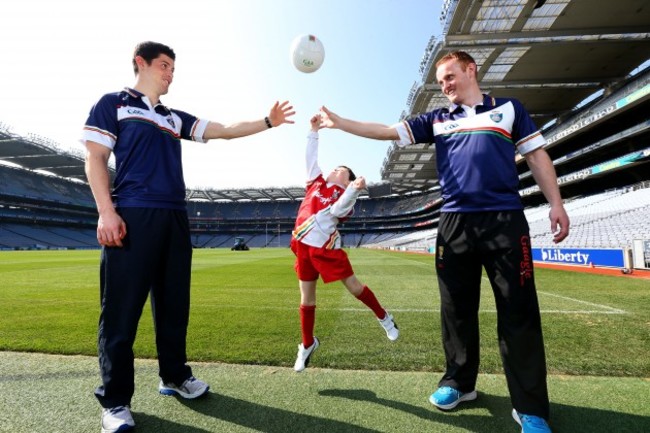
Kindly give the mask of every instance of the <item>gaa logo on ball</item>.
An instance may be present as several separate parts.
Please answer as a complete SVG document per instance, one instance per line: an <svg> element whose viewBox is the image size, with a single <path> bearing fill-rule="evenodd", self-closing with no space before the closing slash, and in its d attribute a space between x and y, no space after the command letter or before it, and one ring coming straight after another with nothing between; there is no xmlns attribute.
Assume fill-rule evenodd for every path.
<svg viewBox="0 0 650 433"><path fill-rule="evenodd" d="M297 70L306 73L310 73L314 72L320 68L324 60L324 48L322 42L313 35L306 34L296 37L291 44L290 53L292 63Z"/></svg>

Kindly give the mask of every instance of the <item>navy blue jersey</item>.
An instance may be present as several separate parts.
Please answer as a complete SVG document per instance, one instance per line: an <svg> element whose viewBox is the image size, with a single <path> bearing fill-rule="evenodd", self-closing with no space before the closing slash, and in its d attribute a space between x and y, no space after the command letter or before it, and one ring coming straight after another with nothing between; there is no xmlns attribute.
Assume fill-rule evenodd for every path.
<svg viewBox="0 0 650 433"><path fill-rule="evenodd" d="M515 150L523 155L544 145L545 141L538 129L520 102L514 99L502 98L497 99L484 95L483 104L475 107L475 114L469 115L462 106L453 105L448 108L441 108L402 122L396 126L400 137L400 145L420 143L435 143L437 166L443 201L442 212L470 212L516 210L523 209L518 191L519 181L515 161Z"/></svg>
<svg viewBox="0 0 650 433"><path fill-rule="evenodd" d="M181 139L204 141L202 137L208 122L181 111L170 109L159 103L153 107L145 95L135 90L127 88L123 91L104 95L92 108L83 131L82 142L92 141L112 149L115 156L116 174L113 184L112 196L115 207L145 207L152 208L185 209L185 186L182 167L181 146Z"/></svg>

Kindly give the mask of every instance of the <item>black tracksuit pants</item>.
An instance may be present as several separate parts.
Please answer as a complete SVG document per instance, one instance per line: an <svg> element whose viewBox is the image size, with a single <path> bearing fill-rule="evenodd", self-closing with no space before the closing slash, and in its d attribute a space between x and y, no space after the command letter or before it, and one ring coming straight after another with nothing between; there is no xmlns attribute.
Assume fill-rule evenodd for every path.
<svg viewBox="0 0 650 433"><path fill-rule="evenodd" d="M497 330L502 360L513 407L521 413L549 418L549 404L546 380L546 363L539 308L534 279L529 230L523 211L501 211L496 212L462 213L441 213L437 238L436 264L441 300L442 339L446 358L446 372L438 385L452 387L467 393L475 389L479 366L479 325L478 316L482 267L486 270L495 297L497 310Z"/></svg>

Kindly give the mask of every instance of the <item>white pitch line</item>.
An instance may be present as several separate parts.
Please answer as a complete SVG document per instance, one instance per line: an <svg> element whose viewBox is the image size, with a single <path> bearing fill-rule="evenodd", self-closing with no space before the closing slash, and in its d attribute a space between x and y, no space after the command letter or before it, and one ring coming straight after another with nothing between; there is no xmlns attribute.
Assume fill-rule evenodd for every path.
<svg viewBox="0 0 650 433"><path fill-rule="evenodd" d="M550 313L583 314L628 314L626 311L605 305L593 303L573 298L563 296L542 291L538 290L537 291L538 294L554 297L594 307L599 308L605 309L606 311L599 310L595 311L582 310L578 311L560 310L540 310L540 312L545 313ZM482 280L489 282L488 278L482 275Z"/></svg>
<svg viewBox="0 0 650 433"><path fill-rule="evenodd" d="M540 310L541 313L552 314L603 314L608 315L627 314L627 312L609 307L605 307L610 309L608 310ZM298 307L283 307L263 306L241 305L209 304L201 303L202 307L207 306L217 308L230 309L274 310L287 311L298 310ZM389 311L399 313L434 313L441 311L438 309L422 309L418 308L410 309L390 308ZM361 312L369 312L368 308L332 308L322 307L321 311ZM482 309L478 313L497 313L496 309Z"/></svg>
<svg viewBox="0 0 650 433"><path fill-rule="evenodd" d="M605 314L627 314L626 310L623 310L612 307L606 305L593 303L586 301L581 300L560 295L550 293L541 291L537 291L538 294L542 294L546 296L550 296L578 303L608 310Z"/></svg>
<svg viewBox="0 0 650 433"><path fill-rule="evenodd" d="M562 314L627 314L626 311L614 309L610 307L610 310L543 310L545 309L540 310L541 313ZM399 312L410 313L414 312L419 313L440 312L440 309L408 309L390 308L389 312ZM368 311L368 309L360 308L339 308L333 310L340 311L359 312ZM481 309L478 313L497 313L497 309Z"/></svg>
<svg viewBox="0 0 650 433"><path fill-rule="evenodd" d="M560 310L556 309L550 310L540 309L540 313L549 314L583 314L590 315L594 314L615 315L629 314L624 310L618 309L607 305L599 304L537 290L537 293L546 296L554 297L573 302L599 308L599 310ZM292 310L297 310L297 307L285 307L238 305L225 305L207 304L203 303L202 306L208 305L212 307L223 308L244 308L261 310L281 310L285 311ZM435 313L440 311L440 309L428 308L417 308L409 309L389 308L390 312L415 313ZM356 312L367 312L368 308L329 308L326 310L333 311ZM497 313L497 309L481 309L478 313ZM483 276L482 279L489 282L489 279Z"/></svg>

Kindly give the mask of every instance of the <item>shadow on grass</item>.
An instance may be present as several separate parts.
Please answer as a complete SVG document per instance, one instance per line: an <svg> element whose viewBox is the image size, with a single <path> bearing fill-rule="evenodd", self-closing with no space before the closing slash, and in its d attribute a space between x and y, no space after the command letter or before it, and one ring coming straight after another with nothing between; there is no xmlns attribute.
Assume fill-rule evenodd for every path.
<svg viewBox="0 0 650 433"><path fill-rule="evenodd" d="M184 425L161 418L147 414L141 413L134 411L133 414L136 425L136 432L141 433L212 433L211 431L202 429L195 427Z"/></svg>
<svg viewBox="0 0 650 433"><path fill-rule="evenodd" d="M515 423L510 414L512 409L510 399L505 397L481 393L476 401L464 403L451 411L443 412L433 407L429 409L402 402L378 397L375 392L361 389L332 389L320 391L319 395L374 403L405 412L426 420L441 424L447 424L473 432L500 431L515 431ZM650 432L650 417L623 413L607 410L551 403L551 420L550 425L555 433L569 432L574 433L588 432L593 433L603 433ZM486 408L492 416L470 414L459 416L451 416L446 413L462 412L463 408Z"/></svg>
<svg viewBox="0 0 650 433"><path fill-rule="evenodd" d="M260 432L273 433L302 432L319 432L374 433L379 431L344 422L310 415L306 415L286 410L266 406L243 400L211 392L204 397L194 400L176 399L182 404L192 410L216 419L253 429ZM180 430L178 431L195 433L204 432L204 430Z"/></svg>
<svg viewBox="0 0 650 433"><path fill-rule="evenodd" d="M445 412L441 411L430 405L426 407L417 406L407 403L378 397L374 391L358 389L332 389L319 391L319 395L324 396L344 398L352 400L370 402L408 413L436 424L452 426L459 429L464 429L471 432L490 432L495 431L504 432L513 431L513 420L509 418L510 408L510 403L507 398L492 396L480 393L478 401L468 402L448 412L453 413L460 411L465 407L486 407L491 414L500 413L504 414L503 420L492 416L470 414L472 415L451 417Z"/></svg>

